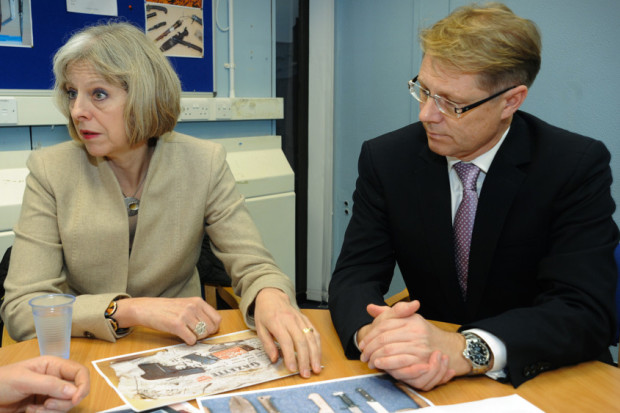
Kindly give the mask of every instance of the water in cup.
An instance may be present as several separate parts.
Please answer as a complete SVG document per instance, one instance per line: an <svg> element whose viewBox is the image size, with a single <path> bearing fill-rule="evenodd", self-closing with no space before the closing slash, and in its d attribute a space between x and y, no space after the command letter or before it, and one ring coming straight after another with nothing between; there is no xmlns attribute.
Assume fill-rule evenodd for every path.
<svg viewBox="0 0 620 413"><path fill-rule="evenodd" d="M41 355L52 355L69 359L72 316L72 307L75 297L71 295L63 294L49 294L31 299L29 302L32 308L36 331Z"/></svg>

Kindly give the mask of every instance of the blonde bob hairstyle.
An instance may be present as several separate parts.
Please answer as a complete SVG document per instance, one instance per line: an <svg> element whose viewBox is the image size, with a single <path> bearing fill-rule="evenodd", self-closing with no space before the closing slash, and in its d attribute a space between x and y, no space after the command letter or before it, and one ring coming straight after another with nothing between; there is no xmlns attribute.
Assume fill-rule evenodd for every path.
<svg viewBox="0 0 620 413"><path fill-rule="evenodd" d="M74 34L57 52L53 61L53 70L55 78L54 92L57 104L60 110L68 120L69 133L74 140L80 141L78 133L71 119L70 102L67 92L67 73L72 64L87 63L106 81L127 91L127 98L124 110L125 127L129 143L133 145L173 130L180 113L181 84L178 77L168 60L153 42L140 30L131 24L120 22L111 22L85 28Z"/></svg>
<svg viewBox="0 0 620 413"><path fill-rule="evenodd" d="M452 13L432 26L420 32L421 47L424 54L430 56L441 65L458 73L478 74L478 83L481 88L490 92L515 85L531 86L540 68L542 43L540 33L535 23L514 14L511 9L503 4L495 2L480 6L474 4L458 8Z"/></svg>

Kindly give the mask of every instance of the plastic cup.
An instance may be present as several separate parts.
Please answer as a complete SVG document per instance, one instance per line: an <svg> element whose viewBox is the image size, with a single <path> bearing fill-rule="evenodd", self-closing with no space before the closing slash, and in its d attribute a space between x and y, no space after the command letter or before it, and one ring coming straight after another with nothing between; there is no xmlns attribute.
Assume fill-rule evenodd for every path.
<svg viewBox="0 0 620 413"><path fill-rule="evenodd" d="M48 294L33 298L29 302L32 308L33 315L38 342L41 355L52 355L68 359L70 354L70 345L72 318L72 309L75 298L73 295L63 294Z"/></svg>

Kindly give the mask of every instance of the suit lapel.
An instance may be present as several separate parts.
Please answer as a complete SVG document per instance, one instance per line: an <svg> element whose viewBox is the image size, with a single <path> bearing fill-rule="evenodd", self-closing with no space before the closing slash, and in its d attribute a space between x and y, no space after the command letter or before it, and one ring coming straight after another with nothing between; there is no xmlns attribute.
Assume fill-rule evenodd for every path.
<svg viewBox="0 0 620 413"><path fill-rule="evenodd" d="M441 284L446 306L452 308L454 314L464 314L465 308L456 276L453 243L453 233L451 215L451 197L447 165L445 157L435 154L426 147L420 154L423 162L419 162L420 168L415 174L415 187L420 193L425 194L426 199L421 202L422 208L420 216L424 227L433 263L433 267L436 271L435 275Z"/></svg>
<svg viewBox="0 0 620 413"><path fill-rule="evenodd" d="M508 214L526 174L519 166L529 162L530 158L530 146L525 125L518 116L515 116L508 135L495 157L485 179L479 199L472 239L470 255L470 267L468 281L467 313L469 319L475 316L481 302L498 241Z"/></svg>

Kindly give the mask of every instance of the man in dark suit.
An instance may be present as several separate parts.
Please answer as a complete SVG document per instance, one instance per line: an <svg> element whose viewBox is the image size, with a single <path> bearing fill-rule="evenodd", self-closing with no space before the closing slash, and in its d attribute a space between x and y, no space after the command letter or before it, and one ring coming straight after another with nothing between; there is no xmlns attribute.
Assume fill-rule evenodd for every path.
<svg viewBox="0 0 620 413"><path fill-rule="evenodd" d="M618 243L618 230L612 218L615 206L610 193L610 154L601 142L563 130L519 110L540 67L541 38L534 22L518 17L504 5L495 3L482 7L462 7L420 34L424 56L418 75L409 82L410 92L420 103L420 121L362 144L352 215L330 285L328 306L348 358L358 358L417 388L427 390L461 375L484 374L518 385L546 370L591 359L611 360L608 348L615 330L614 295L617 276L613 252ZM397 262L413 301L388 307L383 302ZM458 333L442 331L426 319L462 324Z"/></svg>

